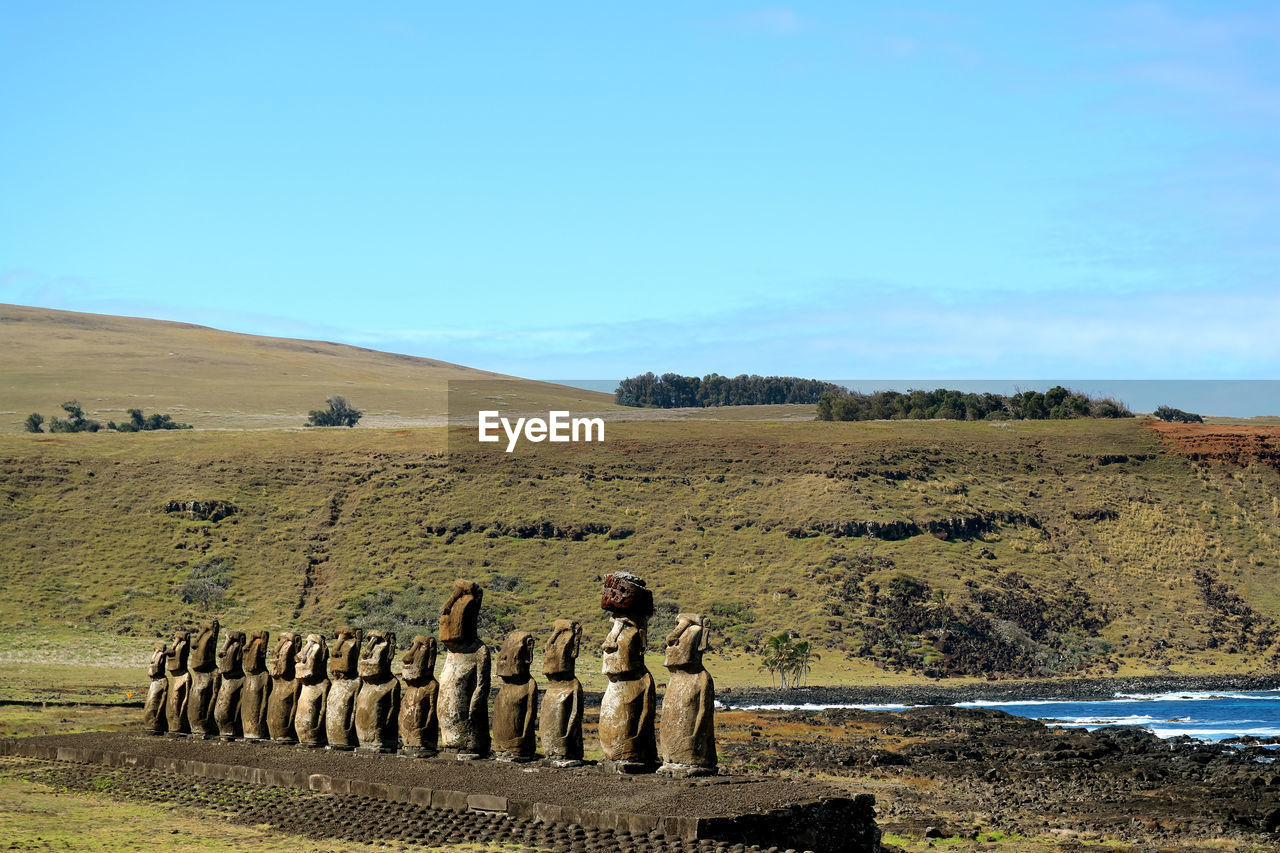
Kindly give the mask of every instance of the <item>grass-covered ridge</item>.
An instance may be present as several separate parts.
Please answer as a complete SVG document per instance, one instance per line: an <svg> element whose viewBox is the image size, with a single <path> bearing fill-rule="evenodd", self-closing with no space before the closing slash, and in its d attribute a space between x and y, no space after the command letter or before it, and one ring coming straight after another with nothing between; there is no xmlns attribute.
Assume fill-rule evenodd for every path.
<svg viewBox="0 0 1280 853"><path fill-rule="evenodd" d="M444 430L267 431L0 437L0 574L7 579L0 619L17 630L90 630L149 637L216 611L227 627L327 629L349 620L413 633L434 631L436 606L455 576L473 577L486 585L484 632L493 639L516 627L542 634L557 616L584 620L590 650L605 632L597 597L602 574L623 567L647 577L659 606L650 637L658 644L678 609L708 613L725 666L747 666L765 636L787 628L812 641L824 657L813 680L827 682L876 664L918 673L1201 670L1275 668L1280 600L1273 581L1280 551L1280 479L1271 467L1193 461L1175 454L1136 420L990 423L667 422L611 424L604 445L525 445L511 455L474 443L471 430ZM211 600L187 595L203 579L226 585Z"/></svg>
<svg viewBox="0 0 1280 853"><path fill-rule="evenodd" d="M475 408L470 398L476 387L483 388L485 408L615 410L611 395L502 375L433 359L384 352L336 343L239 334L190 324L0 304L0 431L21 431L30 413L56 417L65 401L80 401L84 415L105 424L110 420L128 422L132 408L163 412L198 429L223 428L243 429L303 427L310 412L334 395L343 395L365 413L360 426L386 427L443 425L452 408Z"/></svg>

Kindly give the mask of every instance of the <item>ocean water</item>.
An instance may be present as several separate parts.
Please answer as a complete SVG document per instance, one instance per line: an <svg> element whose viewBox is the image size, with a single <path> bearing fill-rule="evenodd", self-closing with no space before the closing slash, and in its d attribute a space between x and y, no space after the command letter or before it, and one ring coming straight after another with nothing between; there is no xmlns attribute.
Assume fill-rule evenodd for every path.
<svg viewBox="0 0 1280 853"><path fill-rule="evenodd" d="M1216 741L1238 736L1280 737L1280 690L1239 692L1176 692L1153 694L1118 694L1111 700L1092 701L984 702L958 703L959 707L996 708L1015 715L1033 718L1054 726L1094 729L1106 726L1136 726L1144 728L1163 738L1185 735L1201 740Z"/></svg>
<svg viewBox="0 0 1280 853"><path fill-rule="evenodd" d="M1013 702L957 702L957 707L992 708L1060 727L1094 729L1106 726L1132 726L1144 728L1163 738L1185 735L1204 741L1216 741L1239 736L1280 737L1280 690L1239 692L1215 691L1197 692L1184 691L1154 694L1117 694L1113 699L1088 701L1044 700ZM852 708L893 711L907 709L906 705L879 704L875 705L778 705L749 706L760 709L797 710L821 710L827 708Z"/></svg>

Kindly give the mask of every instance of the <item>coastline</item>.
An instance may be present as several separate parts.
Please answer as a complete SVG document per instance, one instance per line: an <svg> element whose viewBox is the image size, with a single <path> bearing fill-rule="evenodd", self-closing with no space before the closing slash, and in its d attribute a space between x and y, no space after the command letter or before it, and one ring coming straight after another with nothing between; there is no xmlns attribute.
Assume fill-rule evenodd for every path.
<svg viewBox="0 0 1280 853"><path fill-rule="evenodd" d="M726 688L717 691L717 701L728 709L762 705L951 705L962 702L1007 702L1052 700L1079 701L1114 699L1117 694L1156 694L1172 692L1253 691L1280 689L1280 672L1264 675L1246 674L1070 678L998 681L961 685L930 684L885 686L806 686L791 688Z"/></svg>

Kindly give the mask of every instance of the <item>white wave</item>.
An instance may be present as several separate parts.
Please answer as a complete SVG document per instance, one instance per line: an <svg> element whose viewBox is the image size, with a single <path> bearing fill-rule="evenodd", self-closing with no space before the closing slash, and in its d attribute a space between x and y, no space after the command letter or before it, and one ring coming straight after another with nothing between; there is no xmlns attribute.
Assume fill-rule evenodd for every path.
<svg viewBox="0 0 1280 853"><path fill-rule="evenodd" d="M899 711L918 706L914 706L902 704L819 704L813 703L793 704L777 703L775 704L738 705L731 706L730 710L768 710L791 711L797 710L810 711L818 711L830 709L848 709L882 711Z"/></svg>
<svg viewBox="0 0 1280 853"><path fill-rule="evenodd" d="M1048 700L1021 700L1015 701L993 700L983 700L954 703L954 707L967 708L994 708L1055 705L1082 704L1079 700L1050 699Z"/></svg>
<svg viewBox="0 0 1280 853"><path fill-rule="evenodd" d="M1171 722L1146 715L1131 715L1127 716L1091 716L1071 718L1038 718L1043 722L1051 722L1055 725L1063 727L1094 726L1143 726Z"/></svg>
<svg viewBox="0 0 1280 853"><path fill-rule="evenodd" d="M1230 699L1257 700L1280 700L1280 691L1234 692L1212 691L1197 692L1187 691L1145 694L1118 693L1114 694L1114 698L1118 700L1143 701L1196 701Z"/></svg>
<svg viewBox="0 0 1280 853"><path fill-rule="evenodd" d="M1219 740L1232 737L1251 735L1259 737L1267 737L1280 736L1280 727L1230 728L1221 728L1169 727L1153 725L1146 727L1161 738L1169 738L1184 735L1203 740Z"/></svg>

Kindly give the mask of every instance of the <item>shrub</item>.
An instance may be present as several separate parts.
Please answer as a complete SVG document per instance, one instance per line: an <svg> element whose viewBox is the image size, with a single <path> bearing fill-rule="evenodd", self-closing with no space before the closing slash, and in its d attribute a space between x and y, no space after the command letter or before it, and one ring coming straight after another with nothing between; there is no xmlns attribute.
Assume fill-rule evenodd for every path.
<svg viewBox="0 0 1280 853"><path fill-rule="evenodd" d="M1159 419L1166 422L1195 423L1203 423L1203 419L1201 415L1162 405L1155 410L1154 416Z"/></svg>
<svg viewBox="0 0 1280 853"><path fill-rule="evenodd" d="M130 422L118 424L114 422L108 422L108 429L124 432L133 432L159 430L170 430L193 429L192 425L173 421L171 415L155 413L144 418L142 409L128 409Z"/></svg>
<svg viewBox="0 0 1280 853"><path fill-rule="evenodd" d="M30 413L27 417L24 423L25 431L33 433L39 433L43 432L42 425L44 421L43 416L38 413Z"/></svg>
<svg viewBox="0 0 1280 853"><path fill-rule="evenodd" d="M224 557L217 557L199 562L192 567L186 580L178 587L177 594L184 603L197 605L206 610L223 603L232 580L231 576L232 560Z"/></svg>
<svg viewBox="0 0 1280 853"><path fill-rule="evenodd" d="M57 433L86 432L98 432L101 428L101 424L86 417L79 402L74 400L62 403L61 407L69 416L65 418L54 417L50 423L50 432Z"/></svg>
<svg viewBox="0 0 1280 853"><path fill-rule="evenodd" d="M361 411L355 409L341 396L335 395L327 399L327 409L310 411L307 426L339 426L354 427L363 415Z"/></svg>

